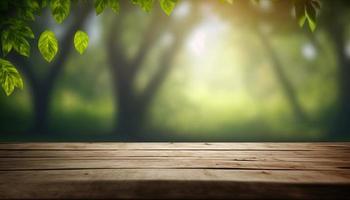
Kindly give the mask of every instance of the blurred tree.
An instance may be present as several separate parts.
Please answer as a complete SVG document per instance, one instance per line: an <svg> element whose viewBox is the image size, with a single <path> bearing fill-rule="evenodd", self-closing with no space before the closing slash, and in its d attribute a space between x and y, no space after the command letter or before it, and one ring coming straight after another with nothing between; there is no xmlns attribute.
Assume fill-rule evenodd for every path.
<svg viewBox="0 0 350 200"><path fill-rule="evenodd" d="M335 122L331 128L330 132L337 135L342 136L349 134L350 128L349 121L350 123L350 78L349 80L350 72L350 60L348 55L346 55L346 46L348 41L347 30L349 16L350 6L350 2L345 0L340 0L336 1L324 1L325 7L324 11L321 16L321 22L324 23L324 27L327 34L328 32L329 39L332 43L334 47L334 52L336 56L338 67L338 106L339 104L337 115L335 119Z"/></svg>
<svg viewBox="0 0 350 200"><path fill-rule="evenodd" d="M187 36L198 20L197 6L193 5L191 13L186 20L176 20L173 16L169 17L162 15L160 10L154 10L151 21L142 35L142 40L136 54L132 59L128 60L125 54L125 46L122 46L121 37L114 37L121 32L122 26L118 23L120 18L114 20L108 32L107 40L108 58L110 64L111 74L113 78L113 85L115 89L116 108L118 109L116 113L117 124L117 132L124 134L128 137L132 137L141 130L149 107L153 100L158 90L161 86L171 69L173 59L183 44ZM164 50L159 58L158 68L145 87L143 91L140 92L136 90L135 85L136 79L142 68L144 67L143 62L152 49L160 38L159 36L167 31L172 34L172 43Z"/></svg>
<svg viewBox="0 0 350 200"><path fill-rule="evenodd" d="M266 1L268 3L265 7L258 3L258 6L254 5L249 1L241 1L236 3L234 7L222 7L221 4L219 9L225 11L220 13L227 20L240 26L240 27L252 30L259 40L265 52L268 59L270 60L272 69L285 97L289 104L291 109L292 110L297 121L302 122L307 122L308 118L299 100L298 95L294 87L283 66L283 63L278 54L278 48L273 46L271 39L270 40L271 35L283 33L289 35L302 33L300 28L299 28L291 14L293 9L293 2L287 1L277 1L273 3ZM307 32L307 37L313 38L313 36Z"/></svg>
<svg viewBox="0 0 350 200"><path fill-rule="evenodd" d="M41 76L38 72L38 63L34 64L31 60L16 54L10 54L10 60L18 66L19 70L23 73L27 81L31 91L31 96L33 108L34 118L33 130L37 133L47 133L48 126L49 120L50 108L50 104L55 85L57 81L58 77L64 68L67 59L71 52L73 48L72 44L74 35L77 29L83 26L89 14L92 9L91 5L87 4L81 7L77 8L75 12L73 12L74 17L71 23L67 28L63 29L62 37L60 40L59 46L62 47L61 50L53 62L49 64L48 69L46 74ZM35 23L41 23L38 21ZM35 54L38 55L37 51Z"/></svg>
<svg viewBox="0 0 350 200"><path fill-rule="evenodd" d="M289 79L283 67L283 65L279 56L272 44L268 36L262 32L263 31L258 30L257 35L260 39L262 46L263 46L266 53L271 62L272 67L276 77L282 89L287 101L288 101L294 113L296 119L300 122L305 122L308 120L304 110L302 107L301 103L299 101L297 93L292 83Z"/></svg>

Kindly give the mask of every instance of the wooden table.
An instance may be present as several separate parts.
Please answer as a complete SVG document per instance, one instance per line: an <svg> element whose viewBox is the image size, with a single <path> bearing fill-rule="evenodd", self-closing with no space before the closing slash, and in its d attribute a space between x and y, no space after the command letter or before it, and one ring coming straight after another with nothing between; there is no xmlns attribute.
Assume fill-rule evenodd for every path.
<svg viewBox="0 0 350 200"><path fill-rule="evenodd" d="M350 143L15 143L1 143L0 148L0 198L21 199L50 199L73 198L77 199L126 198L170 199L187 198L207 199L212 198L267 199L350 199Z"/></svg>

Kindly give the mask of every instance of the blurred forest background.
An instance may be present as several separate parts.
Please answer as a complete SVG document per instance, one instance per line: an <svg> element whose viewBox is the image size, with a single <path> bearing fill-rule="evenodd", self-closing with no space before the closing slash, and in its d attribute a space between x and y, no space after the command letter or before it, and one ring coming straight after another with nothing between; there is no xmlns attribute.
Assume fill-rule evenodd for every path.
<svg viewBox="0 0 350 200"><path fill-rule="evenodd" d="M350 139L350 17L350 5L345 1L324 1L316 30L313 34L306 28L300 28L293 17L293 13L285 0L273 4L271 0L262 0L258 5L248 1L238 1L231 5L209 0L198 1L182 0L169 18L157 7L148 14L137 7L121 2L121 12L118 16L108 10L98 17L90 5L74 7L68 19L61 25L55 24L48 10L34 23L34 31L37 36L49 26L59 38L60 51L52 63L45 62L36 48L37 40L33 41L30 59L13 55L10 60L18 66L25 83L24 90L17 90L8 98L3 92L0 96L0 141L326 141L335 140L344 141ZM82 56L73 50L72 42L74 33L78 28L88 32L91 41L87 50Z"/></svg>

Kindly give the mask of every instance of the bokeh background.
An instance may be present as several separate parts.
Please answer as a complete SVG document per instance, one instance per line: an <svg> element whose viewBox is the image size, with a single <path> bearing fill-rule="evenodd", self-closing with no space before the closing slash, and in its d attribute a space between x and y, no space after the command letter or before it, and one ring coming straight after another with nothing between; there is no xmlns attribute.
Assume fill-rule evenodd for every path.
<svg viewBox="0 0 350 200"><path fill-rule="evenodd" d="M48 10L39 17L33 25L36 36L46 29L51 28L59 39L60 50L52 63L45 62L36 48L37 38L33 41L30 59L12 55L11 59L18 67L25 82L24 90L17 90L8 98L3 92L0 96L0 141L229 141L350 141L350 44L349 23L350 7L347 1L323 1L323 7L318 18L318 26L314 34L306 27L300 28L294 18L290 3L282 1L261 0L258 4L251 1L235 1L234 5L226 4L211 0L196 1L182 0L169 18L156 5L151 13L145 13L140 8L130 5L129 1L121 1L121 12L118 16L108 10L97 17L90 5L76 5L67 20L61 25L56 25ZM73 48L72 38L77 28L86 31L90 37L89 47L83 55L79 55Z"/></svg>

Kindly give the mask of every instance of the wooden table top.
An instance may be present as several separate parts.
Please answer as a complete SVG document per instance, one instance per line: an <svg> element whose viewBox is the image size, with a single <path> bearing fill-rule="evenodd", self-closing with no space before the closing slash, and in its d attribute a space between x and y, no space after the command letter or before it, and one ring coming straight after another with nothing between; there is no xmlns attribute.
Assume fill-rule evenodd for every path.
<svg viewBox="0 0 350 200"><path fill-rule="evenodd" d="M208 199L212 198L263 199L350 199L350 143L0 143L0 199L60 199L64 198L87 199L177 199L181 198Z"/></svg>

